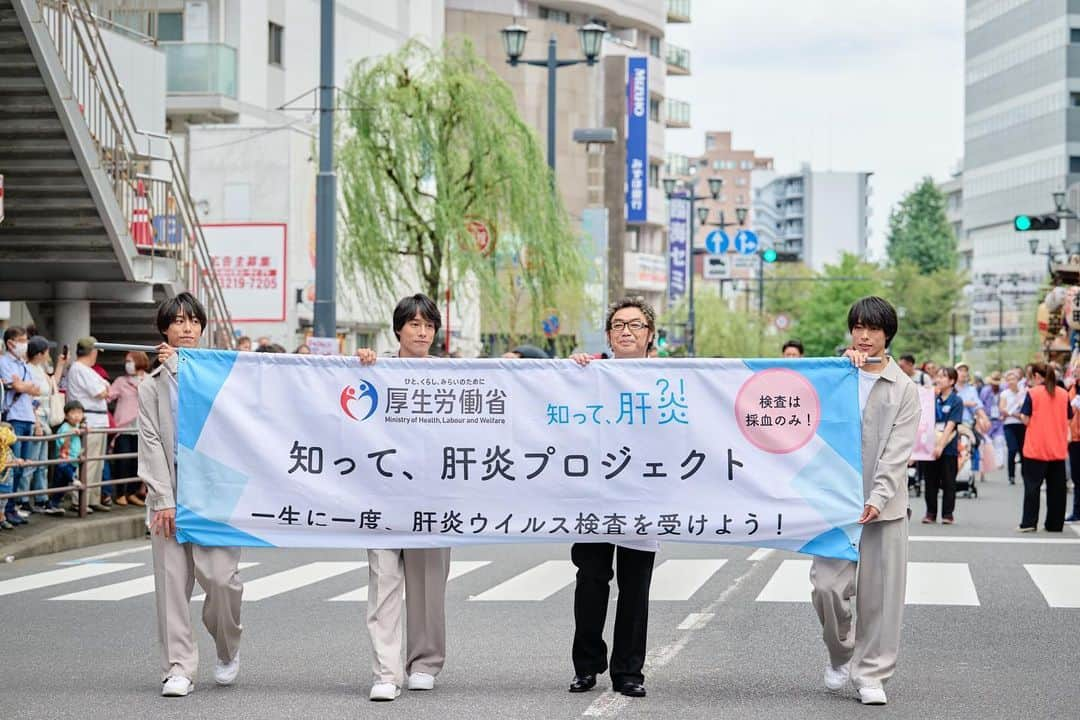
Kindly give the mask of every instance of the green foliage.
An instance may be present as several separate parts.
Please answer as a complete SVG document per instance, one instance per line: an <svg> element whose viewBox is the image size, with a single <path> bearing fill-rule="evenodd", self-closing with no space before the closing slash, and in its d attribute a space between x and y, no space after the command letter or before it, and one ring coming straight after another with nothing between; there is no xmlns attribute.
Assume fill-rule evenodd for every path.
<svg viewBox="0 0 1080 720"><path fill-rule="evenodd" d="M803 280L795 281L786 281L791 278L809 278L817 276L813 270L801 263L779 263L766 269L766 278L776 278L775 281L765 282L765 311L773 316L784 314L790 319L797 320L806 308L815 283Z"/></svg>
<svg viewBox="0 0 1080 720"><path fill-rule="evenodd" d="M798 317L793 334L803 342L807 356L833 356L837 348L847 342L847 314L850 307L859 298L869 295L879 295L888 298L885 289L884 274L879 266L862 260L850 253L845 253L839 265L826 265L822 277L836 279L831 281L808 283L812 288L803 311ZM867 278L859 280L840 280L835 278Z"/></svg>
<svg viewBox="0 0 1080 720"><path fill-rule="evenodd" d="M900 314L900 327L892 349L894 356L910 352L920 361L930 359L947 359L949 355L949 337L951 330L951 314L962 298L962 289L965 283L962 273L951 269L940 269L926 274L915 263L903 262L891 268L889 297L893 298Z"/></svg>
<svg viewBox="0 0 1080 720"><path fill-rule="evenodd" d="M350 109L341 126L338 158L341 187L343 236L339 255L345 275L385 297L398 292L401 281L417 277L428 296L438 298L450 279L456 289L464 278L476 282L482 308L498 319L507 295L506 268L500 269L493 256L480 253L465 224L477 218L495 229L499 244L511 244L519 264L511 271L527 296L535 325L541 309L555 304L558 294L582 295L583 271L579 240L572 231L535 135L519 116L510 88L464 43L435 51L412 41L395 54L356 65L346 84Z"/></svg>
<svg viewBox="0 0 1080 720"><path fill-rule="evenodd" d="M695 293L696 336L695 349L697 357L727 357L746 358L763 356L765 327L756 312L744 312L740 309L732 310L727 301L720 299L718 295L707 289ZM661 321L661 325L671 328L684 322L687 316L687 303L685 299L681 304L671 309ZM683 352L672 352L677 356Z"/></svg>
<svg viewBox="0 0 1080 720"><path fill-rule="evenodd" d="M909 193L901 201L890 213L887 249L890 265L897 266L907 263L915 265L921 272L929 274L941 270L953 270L956 263L956 238L945 214L946 198L930 178L926 177Z"/></svg>

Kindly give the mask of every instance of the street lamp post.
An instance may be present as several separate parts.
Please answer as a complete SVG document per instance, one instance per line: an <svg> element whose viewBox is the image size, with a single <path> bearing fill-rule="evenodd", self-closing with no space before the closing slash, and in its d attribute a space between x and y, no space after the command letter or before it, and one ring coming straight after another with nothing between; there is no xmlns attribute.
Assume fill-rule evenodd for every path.
<svg viewBox="0 0 1080 720"><path fill-rule="evenodd" d="M722 186L723 178L714 176L707 179L710 194L700 196L696 194L695 184L690 183L688 198L690 202L689 274L688 291L689 296L687 326L687 352L690 357L695 357L695 307L694 292L695 256L699 254L695 243L697 227L704 224L705 218L696 214L695 203L699 200L718 199ZM664 190L670 205L675 193L678 181L672 178L664 178L663 183ZM695 217L698 221L695 226Z"/></svg>
<svg viewBox="0 0 1080 720"><path fill-rule="evenodd" d="M584 63L591 66L597 62L606 28L596 23L589 23L578 29L580 45L584 59L558 59L556 39L553 34L549 41L547 58L543 59L521 59L528 29L515 23L501 30L503 42L508 64L515 67L521 64L548 68L547 129L547 147L548 163L554 177L556 151L555 147L556 141L555 129L556 123L556 73L559 68Z"/></svg>

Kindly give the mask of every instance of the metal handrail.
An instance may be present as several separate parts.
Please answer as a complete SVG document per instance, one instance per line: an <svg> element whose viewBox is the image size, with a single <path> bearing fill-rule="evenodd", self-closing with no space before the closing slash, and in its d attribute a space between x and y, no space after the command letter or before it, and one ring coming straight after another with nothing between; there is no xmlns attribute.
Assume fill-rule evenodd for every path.
<svg viewBox="0 0 1080 720"><path fill-rule="evenodd" d="M87 0L36 0L95 146L103 169L112 181L112 189L125 219L130 219L129 232L139 253L151 257L151 273L154 260L159 257L175 261L184 286L204 303L209 315L207 342L216 347L232 348L235 340L232 323L190 192L179 154L170 136L139 130L100 32L99 23ZM149 219L161 217L167 223L175 219L178 248L169 244L170 237L157 238ZM168 173L150 172L154 163L168 163ZM159 154L152 151L156 140L167 144L167 152ZM135 220L135 210L146 216L140 221Z"/></svg>

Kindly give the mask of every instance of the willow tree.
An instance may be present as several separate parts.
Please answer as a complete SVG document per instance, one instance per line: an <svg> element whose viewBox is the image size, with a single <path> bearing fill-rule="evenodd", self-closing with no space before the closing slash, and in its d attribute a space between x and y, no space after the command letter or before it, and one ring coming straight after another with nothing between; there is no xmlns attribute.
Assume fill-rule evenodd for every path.
<svg viewBox="0 0 1080 720"><path fill-rule="evenodd" d="M343 196L341 260L344 272L384 297L397 292L400 278L414 268L427 295L438 299L450 279L456 288L461 278L471 278L479 288L482 307L496 317L507 298L506 273L513 273L529 295L532 309L554 305L567 286L583 288L583 268L579 238L573 233L534 133L519 116L510 87L476 56L469 43L447 45L436 51L412 41L395 54L359 64L351 71L343 104L350 106L339 139L339 172ZM497 260L508 255L481 248L469 228L479 222L490 228L496 242L513 243L517 266L509 269Z"/></svg>

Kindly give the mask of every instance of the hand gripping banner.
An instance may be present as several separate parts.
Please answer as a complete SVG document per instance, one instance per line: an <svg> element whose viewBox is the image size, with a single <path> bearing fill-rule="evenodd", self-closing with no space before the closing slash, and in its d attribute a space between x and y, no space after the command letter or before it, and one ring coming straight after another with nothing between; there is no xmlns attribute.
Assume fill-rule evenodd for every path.
<svg viewBox="0 0 1080 720"><path fill-rule="evenodd" d="M177 526L179 541L206 545L363 548L435 547L497 542L620 542L650 540L750 545L856 560L862 506L861 435L856 372L847 359L769 360L602 360L580 367L568 360L405 360L385 357L365 368L356 358L181 350L179 362Z"/></svg>

